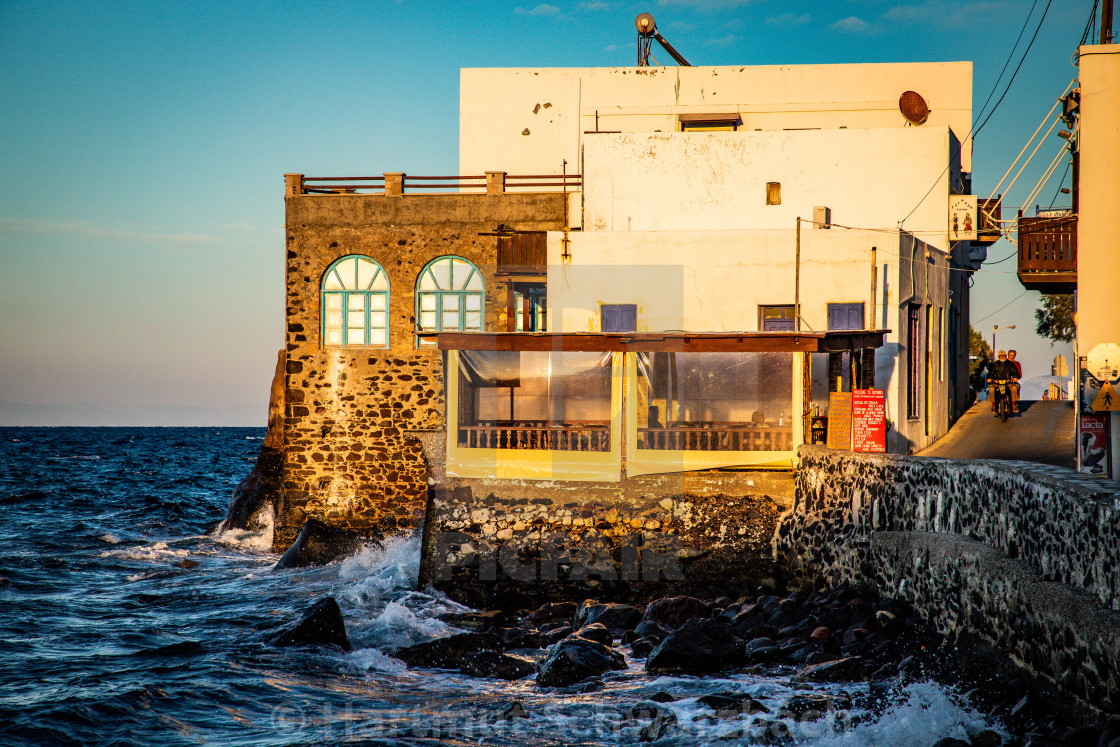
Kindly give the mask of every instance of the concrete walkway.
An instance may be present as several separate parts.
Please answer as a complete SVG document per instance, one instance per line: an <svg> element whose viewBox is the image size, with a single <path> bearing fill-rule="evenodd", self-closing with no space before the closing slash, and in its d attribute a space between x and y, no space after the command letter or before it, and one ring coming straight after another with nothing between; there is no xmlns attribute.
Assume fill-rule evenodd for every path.
<svg viewBox="0 0 1120 747"><path fill-rule="evenodd" d="M1014 459L1074 468L1075 462L1074 403L1070 401L1023 401L1019 403L1021 413L1002 424L991 412L989 403L985 401L977 403L962 416L947 434L930 446L916 453L916 456L942 457L962 459Z"/></svg>

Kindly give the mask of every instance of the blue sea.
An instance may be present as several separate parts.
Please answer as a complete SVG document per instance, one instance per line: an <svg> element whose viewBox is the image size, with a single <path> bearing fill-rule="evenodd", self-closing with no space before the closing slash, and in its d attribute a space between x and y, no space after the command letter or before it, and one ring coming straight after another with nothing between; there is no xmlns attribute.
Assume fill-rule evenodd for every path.
<svg viewBox="0 0 1120 747"><path fill-rule="evenodd" d="M532 678L512 683L468 678L459 674L408 669L391 655L395 648L458 632L439 617L465 608L430 590L416 590L419 538L405 533L324 568L275 571L266 533L213 532L224 515L233 488L253 467L265 430L230 428L0 428L0 745L223 745L384 744L614 745L636 742L639 729L619 713L659 691L671 693L677 723L657 744L754 744L748 721L709 718L695 698L714 692L746 692L775 709L798 688L837 690L839 686L793 685L787 673L700 678L648 676L639 660L628 659L630 670L607 675L601 685L557 691L540 690ZM976 714L964 698L928 681L910 685L884 713L840 712L809 724L790 724L797 744L927 746L937 739L1001 726ZM327 594L340 602L354 649L276 649L266 642L270 633L296 622L303 611ZM526 718L502 718L515 702ZM847 685L844 691L858 698L864 685Z"/></svg>

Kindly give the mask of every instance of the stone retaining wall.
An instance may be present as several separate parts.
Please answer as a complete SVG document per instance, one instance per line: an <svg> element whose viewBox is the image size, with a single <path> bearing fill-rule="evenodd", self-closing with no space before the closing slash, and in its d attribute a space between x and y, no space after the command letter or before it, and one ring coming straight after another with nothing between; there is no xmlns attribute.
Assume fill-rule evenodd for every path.
<svg viewBox="0 0 1120 747"><path fill-rule="evenodd" d="M795 585L811 586L852 579L874 583L882 593L903 596L937 629L950 636L972 635L998 648L1017 663L1046 678L1086 704L1114 714L1120 710L1120 488L1061 468L1020 462L955 460L852 453L802 446L794 508L783 516L775 537L776 557Z"/></svg>

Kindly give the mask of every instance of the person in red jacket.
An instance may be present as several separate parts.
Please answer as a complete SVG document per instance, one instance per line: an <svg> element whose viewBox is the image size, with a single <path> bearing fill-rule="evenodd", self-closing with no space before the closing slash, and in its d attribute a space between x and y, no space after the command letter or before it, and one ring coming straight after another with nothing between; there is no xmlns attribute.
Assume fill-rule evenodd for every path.
<svg viewBox="0 0 1120 747"><path fill-rule="evenodd" d="M1018 412L1018 405L1020 390L1020 385L1018 380L1011 384L1012 412ZM1014 365L1018 374L1017 379L1022 378L1022 369L1021 365L1016 359L1017 352L1012 349L1008 349L1008 362Z"/></svg>

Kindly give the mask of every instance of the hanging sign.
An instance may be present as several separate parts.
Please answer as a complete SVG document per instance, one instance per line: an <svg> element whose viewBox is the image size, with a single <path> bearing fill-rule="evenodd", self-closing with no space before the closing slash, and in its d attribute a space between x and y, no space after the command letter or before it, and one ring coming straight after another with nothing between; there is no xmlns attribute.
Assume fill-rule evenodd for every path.
<svg viewBox="0 0 1120 747"><path fill-rule="evenodd" d="M826 446L831 449L851 449L852 418L852 396L850 392L830 392L829 399Z"/></svg>
<svg viewBox="0 0 1120 747"><path fill-rule="evenodd" d="M1099 390L1090 407L1093 412L1103 412L1120 411L1120 396L1111 382L1104 381Z"/></svg>
<svg viewBox="0 0 1120 747"><path fill-rule="evenodd" d="M951 195L950 200L950 210L949 221L951 241L973 241L977 239L977 221L978 211L976 195Z"/></svg>
<svg viewBox="0 0 1120 747"><path fill-rule="evenodd" d="M886 453L886 432L885 391L876 389L858 389L852 391L852 448L853 452L876 453Z"/></svg>
<svg viewBox="0 0 1120 747"><path fill-rule="evenodd" d="M1112 474L1112 465L1110 443L1110 415L1088 415L1082 414L1080 418L1079 427L1079 463L1081 472L1106 478L1111 480Z"/></svg>

